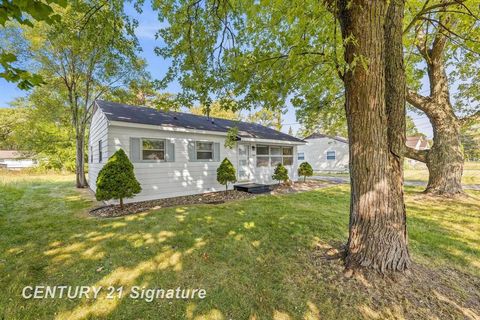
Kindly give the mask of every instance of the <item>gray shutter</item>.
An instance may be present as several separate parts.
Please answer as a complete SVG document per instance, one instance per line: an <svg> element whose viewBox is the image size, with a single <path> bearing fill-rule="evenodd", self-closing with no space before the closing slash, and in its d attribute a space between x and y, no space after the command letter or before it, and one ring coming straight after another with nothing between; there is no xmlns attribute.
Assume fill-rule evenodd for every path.
<svg viewBox="0 0 480 320"><path fill-rule="evenodd" d="M195 141L189 141L188 144L188 153L189 161L196 161L195 143Z"/></svg>
<svg viewBox="0 0 480 320"><path fill-rule="evenodd" d="M213 144L214 150L214 155L213 153L214 161L219 162L220 160L220 143L215 143Z"/></svg>
<svg viewBox="0 0 480 320"><path fill-rule="evenodd" d="M174 162L175 160L175 144L170 141L171 140L166 140L166 154L165 161L168 162Z"/></svg>
<svg viewBox="0 0 480 320"><path fill-rule="evenodd" d="M140 138L130 138L130 158L131 162L135 163L136 162L140 162L141 159L140 154Z"/></svg>

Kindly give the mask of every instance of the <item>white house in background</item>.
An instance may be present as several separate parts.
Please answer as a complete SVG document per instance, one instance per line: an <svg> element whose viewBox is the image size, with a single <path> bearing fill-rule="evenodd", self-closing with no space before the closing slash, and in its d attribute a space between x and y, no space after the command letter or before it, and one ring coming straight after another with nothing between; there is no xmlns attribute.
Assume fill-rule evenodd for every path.
<svg viewBox="0 0 480 320"><path fill-rule="evenodd" d="M97 175L110 156L120 148L126 152L133 164L136 176L142 187L142 192L128 201L132 202L224 190L226 188L216 181L216 171L222 160L226 157L236 166L238 183L249 183L270 184L274 183L271 177L277 163L283 163L287 169L292 180L297 180L297 147L304 144L304 141L278 131L257 124L240 122L176 112L164 112L150 108L134 106L103 101L96 101L90 128L89 143L89 186L95 193ZM224 148L228 128L238 127L237 145L232 149Z"/></svg>
<svg viewBox="0 0 480 320"><path fill-rule="evenodd" d="M19 170L27 168L35 167L37 165L37 161L27 156L24 152L13 150L0 150L0 168L5 168L11 170Z"/></svg>
<svg viewBox="0 0 480 320"><path fill-rule="evenodd" d="M417 150L426 150L430 148L430 145L426 137L420 136L413 136L411 137L407 137L406 140L406 146ZM413 165L419 163L418 161L411 159L407 159L408 163L412 164Z"/></svg>
<svg viewBox="0 0 480 320"><path fill-rule="evenodd" d="M346 139L339 137L333 137L318 133L315 133L303 139L308 143L298 146L297 159L299 163L306 161L311 165L314 171L348 171L349 167L349 149L348 142Z"/></svg>

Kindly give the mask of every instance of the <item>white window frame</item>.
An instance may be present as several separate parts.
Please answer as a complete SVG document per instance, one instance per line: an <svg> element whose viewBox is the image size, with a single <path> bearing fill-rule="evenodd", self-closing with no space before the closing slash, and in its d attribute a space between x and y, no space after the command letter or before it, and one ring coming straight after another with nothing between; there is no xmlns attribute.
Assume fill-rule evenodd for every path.
<svg viewBox="0 0 480 320"><path fill-rule="evenodd" d="M275 145L271 145L259 144L255 146L257 151L256 156L256 162L255 166L258 168L267 167L271 168L276 166L272 164L272 158L279 158L281 159L281 163L285 166L293 166L294 162L294 154L293 146ZM258 151L259 147L267 147L268 149L268 154L260 154L259 156ZM267 165L263 165L259 166L258 164L258 160L259 158L264 159L268 159ZM283 153L283 149L285 148L291 148L293 154L289 155L284 155ZM279 148L280 150L280 154L277 154L273 155L271 149L274 148ZM291 158L291 164L285 164L285 158Z"/></svg>
<svg viewBox="0 0 480 320"><path fill-rule="evenodd" d="M155 138L140 138L140 161L145 162L165 162L166 160L166 151L167 153L166 146L166 141L165 139ZM163 159L154 160L152 159L144 159L143 151L145 150L150 151L163 151L164 155ZM149 140L162 141L163 143L163 149L144 149L143 145L143 141L145 140Z"/></svg>
<svg viewBox="0 0 480 320"><path fill-rule="evenodd" d="M210 141L195 141L195 157L197 160L198 161L213 161L215 158L214 151L215 153L214 142ZM205 159L199 159L198 156L198 152L207 152L211 153L211 158ZM204 149L199 149L198 146L201 143L206 143L211 145L211 149L210 150Z"/></svg>
<svg viewBox="0 0 480 320"><path fill-rule="evenodd" d="M297 160L304 161L305 159L305 152L297 152Z"/></svg>
<svg viewBox="0 0 480 320"><path fill-rule="evenodd" d="M334 150L329 150L331 151L327 151L326 154L326 160L331 161L335 161L336 159L336 151ZM333 159L329 159L329 153L333 153ZM331 158L331 155L330 156Z"/></svg>

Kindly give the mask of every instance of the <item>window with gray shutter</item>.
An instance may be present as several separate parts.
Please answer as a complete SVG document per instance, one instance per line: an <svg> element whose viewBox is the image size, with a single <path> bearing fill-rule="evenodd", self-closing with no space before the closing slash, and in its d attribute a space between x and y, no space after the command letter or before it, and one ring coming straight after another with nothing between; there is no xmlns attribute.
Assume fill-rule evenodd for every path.
<svg viewBox="0 0 480 320"><path fill-rule="evenodd" d="M189 161L220 161L220 143L216 143L208 141L189 141L188 147Z"/></svg>

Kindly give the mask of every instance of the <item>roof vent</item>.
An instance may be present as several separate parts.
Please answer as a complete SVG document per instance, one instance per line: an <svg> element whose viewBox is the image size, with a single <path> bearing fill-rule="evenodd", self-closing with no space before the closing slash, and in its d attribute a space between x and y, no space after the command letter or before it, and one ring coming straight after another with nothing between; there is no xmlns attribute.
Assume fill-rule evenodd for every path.
<svg viewBox="0 0 480 320"><path fill-rule="evenodd" d="M172 117L176 120L178 120L177 116Z"/></svg>

